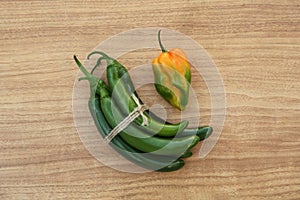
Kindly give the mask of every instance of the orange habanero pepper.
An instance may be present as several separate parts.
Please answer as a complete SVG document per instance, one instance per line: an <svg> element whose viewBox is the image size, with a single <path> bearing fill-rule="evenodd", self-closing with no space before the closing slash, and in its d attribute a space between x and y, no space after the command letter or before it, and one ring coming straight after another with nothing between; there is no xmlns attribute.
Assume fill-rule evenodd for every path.
<svg viewBox="0 0 300 200"><path fill-rule="evenodd" d="M178 48L174 48L169 51L165 50L161 42L160 35L161 30L158 33L158 39L160 47L162 52L157 58L153 59L152 63L152 67L155 79L155 87L158 93L168 102L173 106L179 109L179 110L183 110L186 106L188 102L189 92L189 88L191 80L191 74L190 65L187 59L186 55L182 50Z"/></svg>

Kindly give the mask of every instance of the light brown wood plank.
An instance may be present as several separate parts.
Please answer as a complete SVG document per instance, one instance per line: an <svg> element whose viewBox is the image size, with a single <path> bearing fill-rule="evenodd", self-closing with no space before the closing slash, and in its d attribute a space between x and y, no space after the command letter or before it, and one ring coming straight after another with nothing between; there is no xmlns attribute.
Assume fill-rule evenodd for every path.
<svg viewBox="0 0 300 200"><path fill-rule="evenodd" d="M0 8L0 150L0 199L176 199L300 199L300 5L298 0L275 1L243 0L234 1L228 0L178 1L118 1L114 0L94 1L47 1L30 0L26 1L0 1ZM74 125L72 111L72 95L74 83L78 70L72 59L74 53L82 59L98 44L112 35L134 28L141 27L164 27L179 31L191 37L204 47L216 64L224 81L227 100L227 114L224 128L217 144L205 159L198 159L199 144L193 151L195 156L186 159L186 166L178 172L137 174L122 173L105 166L94 158L85 148L80 139ZM201 102L201 122L209 124L211 107L209 94L202 78L195 77L193 85ZM119 59L129 68L143 63L158 52L133 52ZM148 103L159 100L157 95L153 100L154 87L148 86L138 90L142 98ZM168 112L173 112L171 119L176 121L178 117L171 107L167 107Z"/></svg>

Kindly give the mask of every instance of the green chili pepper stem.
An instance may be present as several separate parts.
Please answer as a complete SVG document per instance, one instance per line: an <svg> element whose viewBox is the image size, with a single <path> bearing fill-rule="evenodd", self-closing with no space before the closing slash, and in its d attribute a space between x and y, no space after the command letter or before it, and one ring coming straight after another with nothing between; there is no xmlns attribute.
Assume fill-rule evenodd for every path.
<svg viewBox="0 0 300 200"><path fill-rule="evenodd" d="M106 58L103 57L100 57L97 61L96 65L93 67L90 73L93 74L94 70L100 65L102 60Z"/></svg>
<svg viewBox="0 0 300 200"><path fill-rule="evenodd" d="M107 63L108 66L112 61L113 63L114 59L110 57L106 54L102 52L98 51L93 51L95 52L91 52L87 57L87 59L90 59L91 56L95 54L99 54L102 56L100 57L99 57L96 64L91 71L91 74L93 74L94 70L98 67L103 59L105 59Z"/></svg>
<svg viewBox="0 0 300 200"><path fill-rule="evenodd" d="M104 81L100 80L87 71L85 68L78 59L76 55L73 56L73 57L77 65L81 71L85 76L86 77L82 77L78 79L79 81L83 80L87 80L89 81L91 94L96 95L94 94L99 93L99 91L97 91L98 87L96 86L99 84L104 84Z"/></svg>
<svg viewBox="0 0 300 200"><path fill-rule="evenodd" d="M160 34L161 36L161 30L159 30L158 35L158 39L160 47L162 52L167 52L167 51L162 44Z"/></svg>
<svg viewBox="0 0 300 200"><path fill-rule="evenodd" d="M87 57L87 59L90 59L91 56L95 54L99 54L105 59L106 59L107 62L111 61L115 60L114 59L110 57L106 54L102 52L98 51L93 51L95 52L91 52Z"/></svg>
<svg viewBox="0 0 300 200"><path fill-rule="evenodd" d="M90 79L95 78L95 79L97 78L93 76L86 70L78 59L76 55L73 56L73 57L77 65L82 72L83 72L87 79Z"/></svg>

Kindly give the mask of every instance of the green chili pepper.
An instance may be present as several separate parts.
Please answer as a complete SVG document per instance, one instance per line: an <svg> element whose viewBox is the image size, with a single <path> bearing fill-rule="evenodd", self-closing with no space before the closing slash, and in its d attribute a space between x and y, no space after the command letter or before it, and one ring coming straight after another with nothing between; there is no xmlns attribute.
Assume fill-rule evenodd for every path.
<svg viewBox="0 0 300 200"><path fill-rule="evenodd" d="M164 157L149 154L149 153L145 154L142 152L133 148L127 144L117 135L110 143L111 146L124 157L130 161L138 165L147 169L165 172L178 170L184 166L184 161L180 159L171 162ZM96 93L96 88L103 82L95 77L91 76L82 65L74 54L74 58L80 70L87 76L79 80L85 79L89 81L90 85L90 90L89 109L92 116L95 124L98 130L102 134L102 138L106 136L110 133L112 129L108 124L100 107L99 101L99 97Z"/></svg>
<svg viewBox="0 0 300 200"><path fill-rule="evenodd" d="M191 81L191 74L190 65L188 61L185 53L179 48L175 48L169 51L165 50L161 42L160 35L161 30L158 33L158 38L159 42L162 52L159 56L152 61L152 66L155 79L155 87L158 93L168 102L173 106L179 109L179 110L183 110L186 106L188 102L189 92L189 85Z"/></svg>

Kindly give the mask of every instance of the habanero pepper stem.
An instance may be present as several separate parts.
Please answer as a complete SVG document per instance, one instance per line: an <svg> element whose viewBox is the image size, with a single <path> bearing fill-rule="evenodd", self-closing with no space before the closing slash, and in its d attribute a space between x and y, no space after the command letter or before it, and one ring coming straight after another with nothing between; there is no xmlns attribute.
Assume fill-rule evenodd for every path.
<svg viewBox="0 0 300 200"><path fill-rule="evenodd" d="M158 35L158 39L160 47L162 52L168 52L164 47L162 44L161 39L161 35L160 37L161 33L161 30L159 30Z"/></svg>

